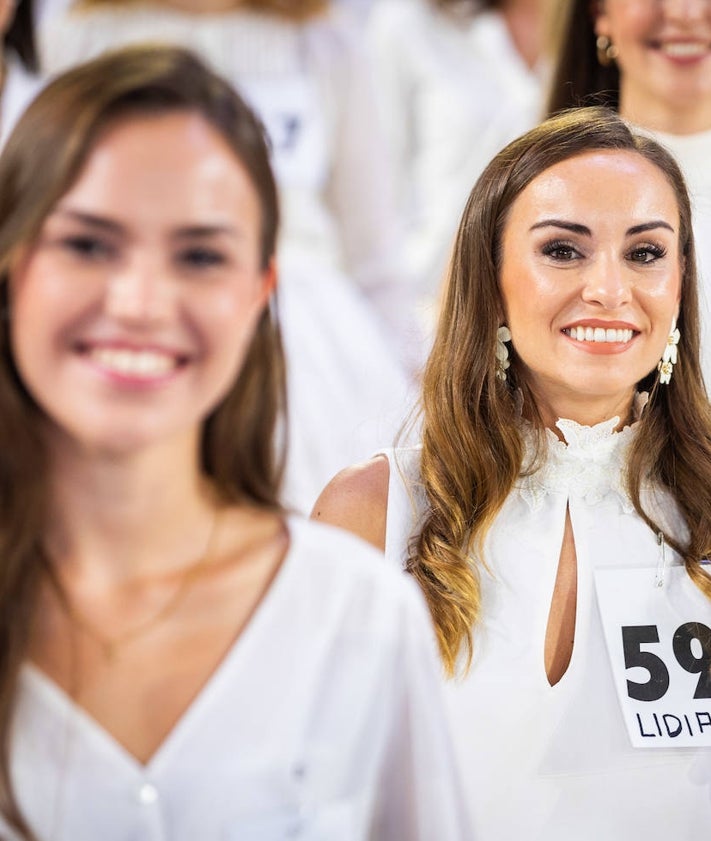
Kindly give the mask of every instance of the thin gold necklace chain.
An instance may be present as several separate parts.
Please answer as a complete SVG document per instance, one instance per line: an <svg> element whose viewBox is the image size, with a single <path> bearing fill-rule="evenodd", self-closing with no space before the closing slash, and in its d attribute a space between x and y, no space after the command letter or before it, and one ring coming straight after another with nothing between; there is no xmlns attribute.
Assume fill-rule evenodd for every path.
<svg viewBox="0 0 711 841"><path fill-rule="evenodd" d="M212 558L215 552L217 541L220 509L216 506L205 550L198 560L184 570L174 591L157 612L120 634L112 636L106 634L74 607L59 582L54 571L50 572L50 580L58 592L60 603L72 625L98 644L106 660L111 661L115 659L118 649L147 633L164 620L177 608L188 592L200 572Z"/></svg>

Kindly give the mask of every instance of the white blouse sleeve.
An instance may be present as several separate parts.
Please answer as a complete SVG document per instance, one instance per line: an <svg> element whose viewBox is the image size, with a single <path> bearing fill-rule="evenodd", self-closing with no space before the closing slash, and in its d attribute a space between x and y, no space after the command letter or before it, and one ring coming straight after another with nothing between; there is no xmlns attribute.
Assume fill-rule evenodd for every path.
<svg viewBox="0 0 711 841"><path fill-rule="evenodd" d="M377 311L396 344L402 349L405 359L420 365L423 349L422 335L415 325L415 295L410 274L406 271L403 260L403 227L396 214L391 180L392 174L373 88L369 65L358 30L348 26L344 17L333 12L320 29L314 28L313 38L321 37L317 47L320 76L326 84L331 122L332 152L326 197L339 229L345 268Z"/></svg>
<svg viewBox="0 0 711 841"><path fill-rule="evenodd" d="M399 618L401 633L400 649L392 676L394 704L391 709L390 736L386 750L371 839L379 841L430 841L435 838L450 841L472 841L473 836L469 827L459 778L455 768L450 735L442 699L442 668L437 653L429 615L419 592L413 582L412 599L405 604Z"/></svg>
<svg viewBox="0 0 711 841"><path fill-rule="evenodd" d="M412 4L384 1L375 6L368 20L366 31L366 39L371 75L376 87L376 101L384 137L396 205L400 213L405 216L403 223L409 227L411 223L411 216L417 213L417 197L413 176L414 152L417 139L413 108L418 72L410 54L413 50L417 54L419 22L415 19Z"/></svg>

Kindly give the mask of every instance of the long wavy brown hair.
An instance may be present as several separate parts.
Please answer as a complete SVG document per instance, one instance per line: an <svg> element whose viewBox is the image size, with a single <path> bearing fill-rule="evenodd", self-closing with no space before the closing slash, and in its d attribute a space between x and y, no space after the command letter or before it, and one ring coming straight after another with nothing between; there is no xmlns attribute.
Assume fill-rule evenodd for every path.
<svg viewBox="0 0 711 841"><path fill-rule="evenodd" d="M525 415L538 431L540 456L544 454L543 426L523 367L514 350L505 384L496 377L496 334L505 310L499 283L502 235L512 204L531 181L556 163L595 150L623 150L637 153L661 170L675 192L680 218L679 243L683 274L679 324L679 359L670 385L659 387L656 369L637 385L651 394L629 456L626 479L630 497L639 515L656 533L665 531L644 508L640 497L643 484L649 480L671 492L688 527L689 540L681 544L679 535L665 534L667 542L679 552L693 581L711 599L711 581L699 565L711 549L711 413L699 363L699 324L696 268L689 199L681 172L671 155L651 139L636 134L612 111L597 107L570 111L546 121L503 149L489 165L471 191L457 234L434 345L424 372L420 418L422 425L421 481L428 505L422 527L410 541L408 567L423 589L436 627L442 658L449 674L454 674L463 654L467 668L473 655L473 630L480 612L479 567L486 562L482 549L487 532L522 471L524 451L519 420L522 395Z"/></svg>
<svg viewBox="0 0 711 841"><path fill-rule="evenodd" d="M253 11L274 13L287 18L297 20L303 20L322 13L331 5L330 0L234 0L232 7ZM134 5L151 6L170 5L164 0L113 0L77 0L74 5L75 8L80 9L96 8L121 5L126 6Z"/></svg>
<svg viewBox="0 0 711 841"><path fill-rule="evenodd" d="M617 110L619 105L620 74L616 64L612 62L606 65L601 64L598 58L594 25L594 15L599 3L588 0L563 0L558 14L552 54L555 58L545 112L550 116L562 110L585 105L601 105Z"/></svg>
<svg viewBox="0 0 711 841"><path fill-rule="evenodd" d="M228 83L207 69L194 55L178 48L137 48L113 52L57 77L30 106L11 135L0 158L0 292L7 307L8 272L18 251L32 245L47 215L76 180L100 133L111 123L182 109L200 114L229 145L252 179L261 207L261 261L265 269L274 255L279 218L276 187L270 166L264 130L258 119ZM0 325L0 812L26 838L32 838L13 793L9 769L9 739L19 670L25 653L39 584L47 563L42 545L47 509L47 459L40 429L42 413L24 388L12 358L6 318ZM229 392L204 423L201 441L202 468L225 503L247 503L280 511L278 499L284 460L283 445L275 446L275 438L284 439L285 393L284 362L275 303L263 311L240 374Z"/></svg>

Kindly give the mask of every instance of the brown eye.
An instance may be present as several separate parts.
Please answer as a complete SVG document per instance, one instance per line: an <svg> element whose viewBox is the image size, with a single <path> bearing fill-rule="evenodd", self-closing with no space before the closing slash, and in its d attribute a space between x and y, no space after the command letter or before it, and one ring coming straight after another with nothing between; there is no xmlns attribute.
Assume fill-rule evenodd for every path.
<svg viewBox="0 0 711 841"><path fill-rule="evenodd" d="M639 246L630 251L628 258L634 262L644 264L653 262L665 256L666 250L660 246L652 244Z"/></svg>
<svg viewBox="0 0 711 841"><path fill-rule="evenodd" d="M225 256L219 251L215 249L204 247L194 247L182 251L178 256L179 262L186 267L199 269L204 268L209 268L222 265L226 262Z"/></svg>
<svg viewBox="0 0 711 841"><path fill-rule="evenodd" d="M543 254L557 261L568 262L573 260L580 256L578 251L571 243L563 241L552 241L544 245L542 249Z"/></svg>

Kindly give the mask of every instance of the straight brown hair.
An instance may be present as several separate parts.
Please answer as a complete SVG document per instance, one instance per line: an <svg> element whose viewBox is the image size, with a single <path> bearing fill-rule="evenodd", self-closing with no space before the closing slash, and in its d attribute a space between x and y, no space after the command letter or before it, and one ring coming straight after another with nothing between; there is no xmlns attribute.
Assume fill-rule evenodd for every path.
<svg viewBox="0 0 711 841"><path fill-rule="evenodd" d="M546 108L547 117L569 108L590 105L600 105L617 110L619 105L620 74L615 62L602 66L598 58L594 25L594 10L597 4L587 0L562 0L559 20L552 52L556 58L553 68Z"/></svg>

